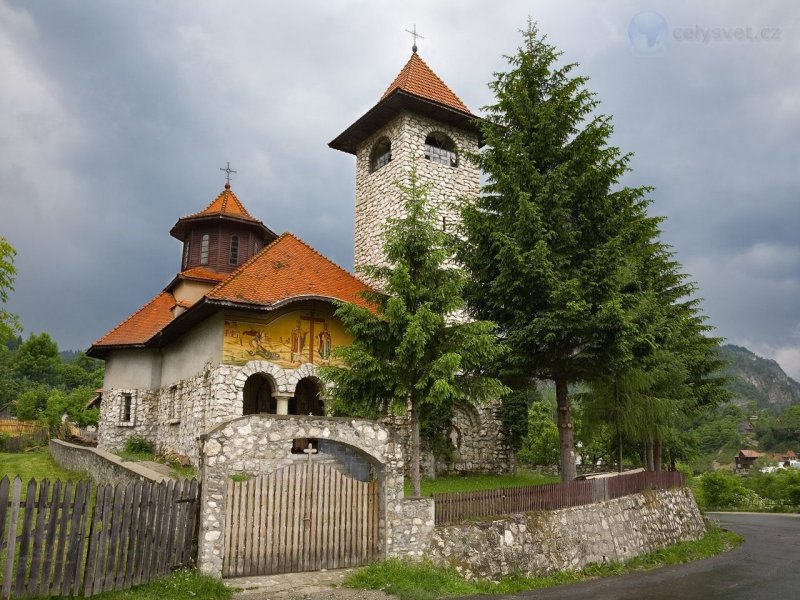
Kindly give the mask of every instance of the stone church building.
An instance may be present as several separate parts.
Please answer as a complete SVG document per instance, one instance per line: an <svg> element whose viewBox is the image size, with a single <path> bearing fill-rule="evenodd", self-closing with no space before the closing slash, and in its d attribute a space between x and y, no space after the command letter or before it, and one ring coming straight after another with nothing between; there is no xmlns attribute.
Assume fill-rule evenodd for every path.
<svg viewBox="0 0 800 600"><path fill-rule="evenodd" d="M229 184L205 209L179 219L169 233L181 243L180 270L159 294L93 344L87 354L106 360L99 431L99 447L112 450L120 448L134 434L152 441L159 452L179 454L198 465L201 435L230 420L247 414L326 415L325 391L316 369L331 362L331 351L352 341L334 314L336 301L364 304L359 294L368 284L335 264L291 233L277 234L249 213ZM443 228L457 221L456 200L479 193L479 170L463 157L464 151L477 152L480 141L473 114L415 52L377 103L328 145L356 156L355 230L355 266L379 263L382 259L381 236L384 219L402 214L402 201L395 181L405 181L414 163L421 181L433 184L429 196L438 209ZM505 471L513 457L503 441L495 405L460 410L451 425L452 456L447 463L437 463L428 455L427 468L439 471ZM294 440L297 453L317 440Z"/></svg>

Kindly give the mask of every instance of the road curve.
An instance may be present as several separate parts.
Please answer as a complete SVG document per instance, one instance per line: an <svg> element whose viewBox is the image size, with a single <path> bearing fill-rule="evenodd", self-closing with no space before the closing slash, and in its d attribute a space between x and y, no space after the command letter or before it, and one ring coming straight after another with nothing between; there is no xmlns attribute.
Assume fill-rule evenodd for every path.
<svg viewBox="0 0 800 600"><path fill-rule="evenodd" d="M603 599L626 600L710 600L714 599L735 600L789 600L800 599L800 515L741 513L710 513L709 516L718 521L722 527L737 532L745 538L745 542L734 550L702 561L570 585L509 595L501 598L520 600L599 600Z"/></svg>

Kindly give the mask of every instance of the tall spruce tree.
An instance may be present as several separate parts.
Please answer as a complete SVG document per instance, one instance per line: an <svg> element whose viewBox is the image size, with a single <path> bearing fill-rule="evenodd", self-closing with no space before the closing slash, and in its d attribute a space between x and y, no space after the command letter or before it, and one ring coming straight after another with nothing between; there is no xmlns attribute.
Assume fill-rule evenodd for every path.
<svg viewBox="0 0 800 600"><path fill-rule="evenodd" d="M334 356L343 361L344 367L323 367L322 375L328 383L335 412L357 416L378 416L393 408L409 409L411 426L410 467L413 496L420 496L420 431L431 441L443 433L455 406L461 403L473 403L499 397L505 390L498 380L484 374L485 365L495 363L501 350L494 335L494 326L491 322L458 318L466 305L461 295L466 279L463 271L452 264L453 248L452 237L437 228L436 212L427 202L429 187L418 181L416 169L411 170L408 185L398 184L404 197L405 217L387 220L384 241L385 264L366 267L362 270L381 291L365 294L374 310L351 304L341 304L335 313L353 337L352 345L335 349Z"/></svg>
<svg viewBox="0 0 800 600"><path fill-rule="evenodd" d="M507 353L502 367L503 381L518 394L536 377L555 381L562 479L569 480L576 476L573 430L568 383L580 380L591 380L629 358L632 333L622 284L628 273L631 247L658 223L646 215L648 188L619 187L617 182L628 169L630 157L608 143L612 130L610 117L597 114L598 101L586 86L587 78L573 75L576 64L558 65L560 55L530 21L519 50L507 58L511 70L499 73L490 85L496 102L484 108L487 117L479 123L487 149L475 158L488 179L478 200L463 207L463 238L458 257L471 277L465 294L472 315L497 322Z"/></svg>

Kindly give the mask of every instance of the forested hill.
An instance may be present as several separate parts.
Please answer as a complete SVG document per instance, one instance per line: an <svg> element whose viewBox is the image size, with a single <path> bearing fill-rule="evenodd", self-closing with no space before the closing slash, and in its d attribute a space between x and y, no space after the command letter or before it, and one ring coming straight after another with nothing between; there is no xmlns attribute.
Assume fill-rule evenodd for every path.
<svg viewBox="0 0 800 600"><path fill-rule="evenodd" d="M755 402L758 410L766 409L773 414L780 414L791 404L800 404L800 384L786 374L776 361L758 356L746 348L733 345L725 345L720 348L721 357L729 363L725 373L730 379L729 388L733 394L732 402L746 409L750 402Z"/></svg>

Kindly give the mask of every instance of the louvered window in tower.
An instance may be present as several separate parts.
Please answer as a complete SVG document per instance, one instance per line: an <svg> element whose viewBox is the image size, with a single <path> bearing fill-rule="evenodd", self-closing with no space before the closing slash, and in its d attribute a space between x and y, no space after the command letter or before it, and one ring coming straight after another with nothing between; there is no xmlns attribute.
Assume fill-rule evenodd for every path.
<svg viewBox="0 0 800 600"><path fill-rule="evenodd" d="M238 264L239 238L235 235L230 238L230 252L229 261L232 266Z"/></svg>
<svg viewBox="0 0 800 600"><path fill-rule="evenodd" d="M440 132L433 132L426 137L425 144L425 158L433 162L453 167L458 167L458 157L454 142L446 135Z"/></svg>
<svg viewBox="0 0 800 600"><path fill-rule="evenodd" d="M209 234L204 234L201 239L200 264L203 265L208 265L209 243Z"/></svg>

